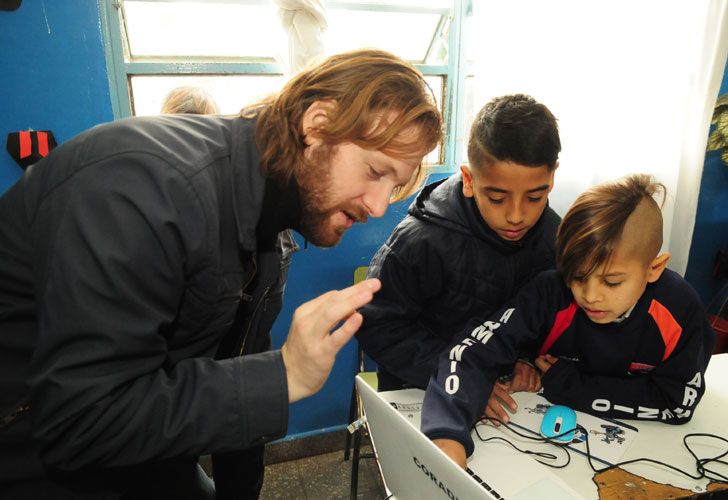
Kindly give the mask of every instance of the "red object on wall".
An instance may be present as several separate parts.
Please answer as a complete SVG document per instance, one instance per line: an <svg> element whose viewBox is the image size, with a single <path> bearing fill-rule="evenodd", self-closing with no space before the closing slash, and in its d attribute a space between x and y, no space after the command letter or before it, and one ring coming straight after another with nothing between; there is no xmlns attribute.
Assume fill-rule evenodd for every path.
<svg viewBox="0 0 728 500"><path fill-rule="evenodd" d="M19 8L22 0L0 0L0 10L6 11L10 11L15 10Z"/></svg>
<svg viewBox="0 0 728 500"><path fill-rule="evenodd" d="M53 149L57 144L55 139L51 131L21 131L8 134L7 141L7 150L16 162L24 169L48 155L49 151Z"/></svg>

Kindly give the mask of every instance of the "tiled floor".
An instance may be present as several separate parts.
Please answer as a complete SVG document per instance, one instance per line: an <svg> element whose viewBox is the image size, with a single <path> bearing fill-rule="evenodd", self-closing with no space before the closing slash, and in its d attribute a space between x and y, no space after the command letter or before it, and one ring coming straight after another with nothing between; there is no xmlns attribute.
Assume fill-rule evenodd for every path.
<svg viewBox="0 0 728 500"><path fill-rule="evenodd" d="M265 457L266 466L264 481L260 499L265 500L279 499L290 500L342 500L351 498L351 481L352 459L344 461L344 451L346 431L331 432L303 438L266 444ZM383 500L387 498L375 458L361 458L359 464L357 498L367 500ZM372 450L367 435L362 438L361 454L371 454ZM200 462L209 476L212 472L209 456L200 457Z"/></svg>
<svg viewBox="0 0 728 500"><path fill-rule="evenodd" d="M311 500L334 499L341 500L350 498L351 460L343 461L343 449L332 452L266 466L265 478L260 500L281 499L304 499ZM374 458L365 458L360 460L357 499L382 500L386 497ZM370 452L371 448L367 446L362 448L362 452Z"/></svg>

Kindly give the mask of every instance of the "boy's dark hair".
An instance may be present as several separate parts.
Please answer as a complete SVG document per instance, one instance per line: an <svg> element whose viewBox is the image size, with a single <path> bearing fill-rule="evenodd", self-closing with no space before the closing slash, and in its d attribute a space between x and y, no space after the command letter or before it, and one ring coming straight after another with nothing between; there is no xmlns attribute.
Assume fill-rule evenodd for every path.
<svg viewBox="0 0 728 500"><path fill-rule="evenodd" d="M663 203L666 187L647 174L632 174L617 180L593 186L578 196L564 217L557 231L556 250L557 268L568 286L577 276L588 276L601 265L608 264L624 238L630 238L628 252L637 254L648 263L656 257L662 245L662 218L659 206L652 196L659 192L663 193ZM644 201L646 203L640 209L641 223L633 224L632 231L626 231L627 220Z"/></svg>
<svg viewBox="0 0 728 500"><path fill-rule="evenodd" d="M486 104L478 113L473 121L468 144L468 158L471 168L477 168L498 161L508 161L527 166L538 166L547 165L549 171L555 170L561 146L556 119L548 108L531 97L523 94L515 94L495 98Z"/></svg>

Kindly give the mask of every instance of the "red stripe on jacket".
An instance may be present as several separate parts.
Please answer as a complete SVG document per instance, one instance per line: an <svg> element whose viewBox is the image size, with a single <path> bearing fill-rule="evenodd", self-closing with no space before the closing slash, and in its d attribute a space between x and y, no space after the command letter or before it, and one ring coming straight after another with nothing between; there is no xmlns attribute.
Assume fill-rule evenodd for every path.
<svg viewBox="0 0 728 500"><path fill-rule="evenodd" d="M566 329L571 323L577 310L577 306L575 302L572 302L568 307L558 312L556 315L554 323L546 339L539 350L539 355L546 354L559 337L561 336Z"/></svg>
<svg viewBox="0 0 728 500"><path fill-rule="evenodd" d="M665 350L662 359L663 362L668 358L673 351L682 333L682 328L677 322L667 308L653 298L648 311L653 318L657 325L665 345Z"/></svg>

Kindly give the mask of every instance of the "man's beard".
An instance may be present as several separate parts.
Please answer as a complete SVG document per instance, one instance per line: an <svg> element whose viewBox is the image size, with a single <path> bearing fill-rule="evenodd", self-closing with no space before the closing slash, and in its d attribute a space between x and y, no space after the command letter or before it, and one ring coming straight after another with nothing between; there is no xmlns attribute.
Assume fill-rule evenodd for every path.
<svg viewBox="0 0 728 500"><path fill-rule="evenodd" d="M333 197L332 188L331 161L335 154L334 147L326 145L320 146L310 146L311 150L302 167L297 173L296 178L299 192L301 209L300 216L296 229L309 241L313 244L320 247L332 247L338 244L347 228L331 225L332 216L342 210L350 217L359 222L365 222L367 218L367 212L361 207L352 205L348 206L332 206L330 201Z"/></svg>

